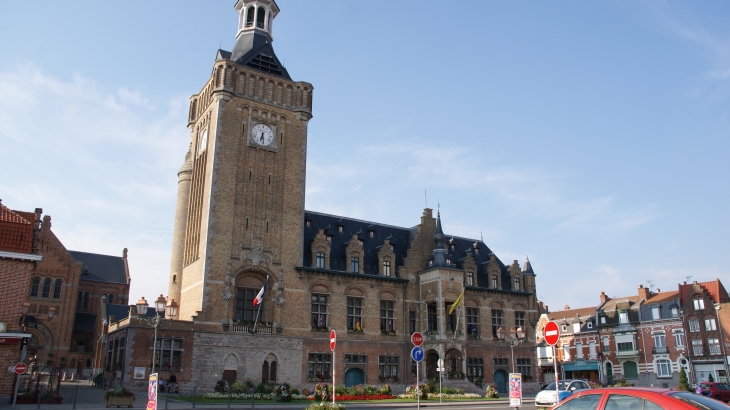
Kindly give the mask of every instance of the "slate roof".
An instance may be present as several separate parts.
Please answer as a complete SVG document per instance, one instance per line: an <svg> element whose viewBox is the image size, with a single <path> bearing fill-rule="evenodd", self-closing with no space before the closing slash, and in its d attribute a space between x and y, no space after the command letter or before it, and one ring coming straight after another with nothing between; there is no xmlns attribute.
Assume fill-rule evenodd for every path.
<svg viewBox="0 0 730 410"><path fill-rule="evenodd" d="M581 317L595 316L596 312L596 307L594 306L592 307L588 307L571 309L553 312L547 313L547 316L552 320L557 320L564 319L573 318L577 315Z"/></svg>
<svg viewBox="0 0 730 410"><path fill-rule="evenodd" d="M35 213L22 211L12 210L0 203L0 251L31 254L33 246L33 222L35 219Z"/></svg>
<svg viewBox="0 0 730 410"><path fill-rule="evenodd" d="M678 318L680 315L672 316L671 311L672 306L679 309L679 291L669 291L667 292L661 292L651 295L641 306L641 317L642 321L650 321L654 320L652 314L652 307L658 307L660 312L660 319Z"/></svg>
<svg viewBox="0 0 730 410"><path fill-rule="evenodd" d="M114 283L126 284L127 280L123 257L105 255L76 251L68 251L75 260L83 263L81 279Z"/></svg>
<svg viewBox="0 0 730 410"><path fill-rule="evenodd" d="M715 303L724 303L730 301L730 297L719 279L715 279L714 281L697 283L710 297ZM693 291L693 284L679 284L679 290L681 294L681 303L684 304L690 297Z"/></svg>
<svg viewBox="0 0 730 410"><path fill-rule="evenodd" d="M304 247L304 268L313 266L312 260L311 243L319 229L323 229L325 234L332 236L330 244L330 270L337 271L346 271L346 258L345 251L350 240L355 233L363 242L364 257L361 263L361 270L364 275L377 276L379 271L377 256L381 246L387 238L392 246L396 257L396 264L395 277L400 278L400 273L397 268L403 265L403 261L409 248L417 227L406 228L305 210ZM487 289L488 285L487 267L490 262L492 252L483 241L444 234L447 253L452 261L452 268L461 270L468 251L471 251L477 268L477 287ZM502 274L502 279L509 278L509 267L496 258L498 264ZM511 284L509 280L502 280L502 290L510 291ZM307 228L306 220L311 224ZM338 229L342 225L342 232ZM369 236L373 230L373 237ZM424 265L423 270L429 268Z"/></svg>
<svg viewBox="0 0 730 410"><path fill-rule="evenodd" d="M268 36L255 30L240 34L232 51L219 50L216 59L231 60L242 66L260 71L292 81L286 69L276 56Z"/></svg>
<svg viewBox="0 0 730 410"><path fill-rule="evenodd" d="M619 324L618 309L627 309L629 323L639 323L639 303L641 299L638 295L633 296L619 297L610 299L598 307L599 316L606 316L606 323L599 323L600 327L609 326L616 326Z"/></svg>
<svg viewBox="0 0 730 410"><path fill-rule="evenodd" d="M116 304L112 304L106 303L106 311L107 317L112 316L114 317L114 321L118 321L123 319L129 316L129 312L132 306L128 305ZM148 314L150 314L150 311L154 312L154 308L150 309L148 307Z"/></svg>

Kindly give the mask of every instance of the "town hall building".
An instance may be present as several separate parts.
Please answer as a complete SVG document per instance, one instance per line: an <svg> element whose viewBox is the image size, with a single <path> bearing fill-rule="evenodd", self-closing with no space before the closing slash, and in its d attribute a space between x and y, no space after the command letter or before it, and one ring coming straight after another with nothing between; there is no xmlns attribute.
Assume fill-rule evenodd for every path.
<svg viewBox="0 0 730 410"><path fill-rule="evenodd" d="M425 358L419 370L421 379L438 378L437 361L444 358L445 374L451 382L473 387L482 382L496 384L505 393L508 372L522 372L526 391L536 387L535 328L538 318L535 275L529 262L503 261L481 240L448 235L448 217L426 207L415 227L399 227L304 209L308 129L313 107L313 84L293 80L272 48L272 22L280 10L273 0L239 0L234 7L239 16L235 45L231 51L219 50L210 76L198 94L191 96L188 123L190 134L189 149L179 173L178 192L167 300L179 304L178 315L158 330L157 346L151 346L151 328L132 316L109 324L109 346L123 346L122 352L113 352L114 362L123 362L125 381L142 380L152 369L153 348L157 350L155 369L176 373L179 384L211 389L218 380L286 383L301 389L331 380L334 365L339 385L390 383L397 392L416 382L416 366L410 358L410 335L417 330L424 334ZM329 330L337 331L337 349L329 351ZM520 330L525 332L524 343L506 343ZM254 299L266 283L263 303L255 307Z"/></svg>

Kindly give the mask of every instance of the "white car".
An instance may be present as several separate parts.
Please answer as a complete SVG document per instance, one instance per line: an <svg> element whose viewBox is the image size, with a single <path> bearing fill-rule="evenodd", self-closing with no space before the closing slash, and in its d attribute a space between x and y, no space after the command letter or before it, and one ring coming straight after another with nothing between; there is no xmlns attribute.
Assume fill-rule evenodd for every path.
<svg viewBox="0 0 730 410"><path fill-rule="evenodd" d="M565 380L560 380L558 383L560 401L561 402L575 392L590 389L590 386L584 380L574 380L569 379ZM536 407L551 407L558 403L558 393L556 390L556 383L551 383L544 389L537 394L535 398L535 403Z"/></svg>

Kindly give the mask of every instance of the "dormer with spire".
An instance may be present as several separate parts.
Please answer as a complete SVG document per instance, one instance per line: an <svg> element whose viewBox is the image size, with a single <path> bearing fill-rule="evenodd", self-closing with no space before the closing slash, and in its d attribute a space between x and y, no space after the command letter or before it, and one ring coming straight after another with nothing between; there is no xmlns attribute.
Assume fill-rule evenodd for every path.
<svg viewBox="0 0 730 410"><path fill-rule="evenodd" d="M446 237L443 232L440 217L440 211L438 211L435 232L433 236L433 240L435 244L435 247L433 251L432 256L427 267L427 269L444 267L453 268L454 265L450 255L446 252Z"/></svg>

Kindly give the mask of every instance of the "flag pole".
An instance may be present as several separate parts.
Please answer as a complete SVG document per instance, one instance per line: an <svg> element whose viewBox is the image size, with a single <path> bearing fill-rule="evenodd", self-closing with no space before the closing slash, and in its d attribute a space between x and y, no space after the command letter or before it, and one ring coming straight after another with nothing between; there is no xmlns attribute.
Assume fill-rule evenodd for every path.
<svg viewBox="0 0 730 410"><path fill-rule="evenodd" d="M263 304L263 294L262 297L262 301L259 305L259 307L255 320L254 328L252 333L255 334L258 320L260 313L261 308ZM267 277L265 281L264 285L265 287L267 283L269 278L269 275L267 275Z"/></svg>

